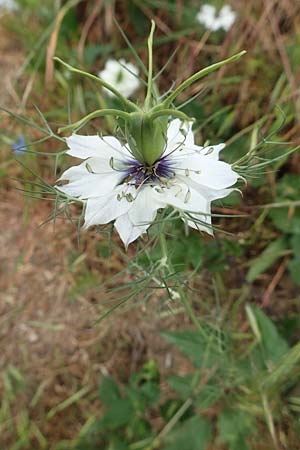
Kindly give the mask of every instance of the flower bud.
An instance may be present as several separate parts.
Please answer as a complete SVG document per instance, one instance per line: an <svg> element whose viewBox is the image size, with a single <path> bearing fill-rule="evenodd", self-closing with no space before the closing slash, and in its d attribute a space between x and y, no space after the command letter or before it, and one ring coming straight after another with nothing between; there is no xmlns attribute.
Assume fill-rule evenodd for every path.
<svg viewBox="0 0 300 450"><path fill-rule="evenodd" d="M142 163L146 163L148 165L152 165L161 156L164 151L166 143L166 138L168 122L168 118L163 116L152 119L148 113L141 112L130 113L130 120L126 121L126 137L132 154Z"/></svg>

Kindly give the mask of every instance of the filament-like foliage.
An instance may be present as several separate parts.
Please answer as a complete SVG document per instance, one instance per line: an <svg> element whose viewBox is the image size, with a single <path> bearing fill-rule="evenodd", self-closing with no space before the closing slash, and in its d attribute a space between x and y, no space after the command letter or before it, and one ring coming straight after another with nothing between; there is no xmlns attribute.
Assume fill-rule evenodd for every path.
<svg viewBox="0 0 300 450"><path fill-rule="evenodd" d="M281 146L284 148L287 146L291 147L291 142L276 141L272 140L273 137L278 135L285 124L286 117L283 111L278 106L278 109L281 115L281 121L278 126L258 142L257 143L258 129L258 124L264 123L260 121L254 126L251 137L252 143L249 150L245 155L235 162L234 162L232 166L238 173L246 178L256 176L258 177L263 175L266 169L273 166L282 161L295 152L299 150L300 146L284 149L284 151L278 156L268 158L266 157L267 153L276 147Z"/></svg>

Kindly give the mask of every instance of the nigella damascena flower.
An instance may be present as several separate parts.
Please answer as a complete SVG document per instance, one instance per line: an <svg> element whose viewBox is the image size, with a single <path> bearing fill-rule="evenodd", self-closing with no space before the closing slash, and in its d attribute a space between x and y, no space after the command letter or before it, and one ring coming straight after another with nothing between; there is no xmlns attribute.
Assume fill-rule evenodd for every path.
<svg viewBox="0 0 300 450"><path fill-rule="evenodd" d="M26 142L24 136L21 134L20 134L15 142L13 142L12 146L12 150L16 155L23 154L27 151Z"/></svg>
<svg viewBox="0 0 300 450"><path fill-rule="evenodd" d="M127 62L123 59L117 60L109 59L106 63L105 68L97 74L99 77L119 91L120 94L127 98L128 98L136 91L140 84L139 77L138 79L139 72L138 68L131 63ZM104 88L105 92L110 96L115 96L112 92Z"/></svg>
<svg viewBox="0 0 300 450"><path fill-rule="evenodd" d="M234 189L230 189L237 181L238 175L228 164L219 160L219 152L224 148L224 144L202 147L195 145L190 123L175 119L168 124L165 149L158 159L151 164L143 163L134 157L128 145L122 145L114 136L86 136L74 134L67 139L68 154L84 160L81 164L70 168L63 173L60 180L67 180L68 184L55 186L66 194L86 201L84 228L99 224L106 224L114 220L114 226L126 246L133 242L147 230L156 217L158 210L170 206L180 211L182 217L190 227L212 234L211 215L211 201L225 197Z"/></svg>
<svg viewBox="0 0 300 450"><path fill-rule="evenodd" d="M230 29L234 22L236 18L236 13L232 9L230 5L224 5L220 10L218 14L216 9L213 5L207 4L203 4L199 12L196 17L198 22L208 29L214 31L216 31L223 28L226 32Z"/></svg>

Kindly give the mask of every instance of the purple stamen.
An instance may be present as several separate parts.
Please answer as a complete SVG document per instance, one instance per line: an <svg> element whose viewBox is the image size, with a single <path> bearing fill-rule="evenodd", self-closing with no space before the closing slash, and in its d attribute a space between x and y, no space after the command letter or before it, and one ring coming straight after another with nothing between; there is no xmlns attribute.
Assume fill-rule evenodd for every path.
<svg viewBox="0 0 300 450"><path fill-rule="evenodd" d="M123 183L132 184L136 186L139 186L143 184L159 182L162 179L170 178L174 176L174 171L172 167L172 162L165 158L161 158L154 163L150 166L145 165L135 159L130 159L125 162L124 173L124 178Z"/></svg>

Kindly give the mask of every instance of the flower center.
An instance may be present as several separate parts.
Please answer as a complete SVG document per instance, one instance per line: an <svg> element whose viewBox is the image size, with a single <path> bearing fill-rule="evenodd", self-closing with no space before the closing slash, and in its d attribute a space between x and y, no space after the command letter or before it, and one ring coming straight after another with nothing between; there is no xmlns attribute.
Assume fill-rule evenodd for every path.
<svg viewBox="0 0 300 450"><path fill-rule="evenodd" d="M125 176L122 182L123 183L131 184L138 187L144 184L153 183L157 182L160 184L165 184L167 180L175 176L174 169L173 171L171 162L164 158L162 158L151 165L146 165L142 163L135 159L129 161L125 163L126 165L124 169Z"/></svg>

